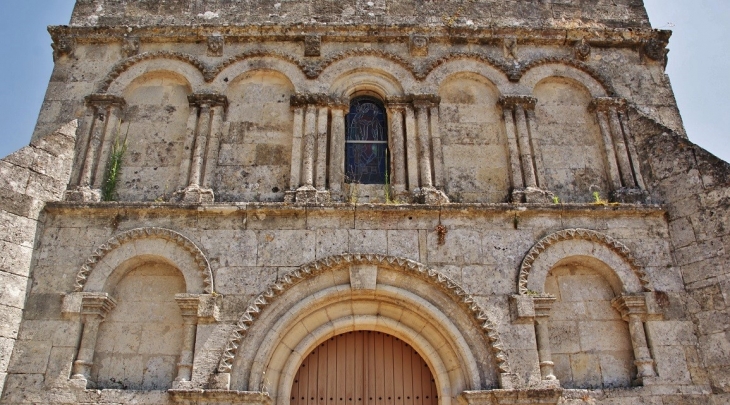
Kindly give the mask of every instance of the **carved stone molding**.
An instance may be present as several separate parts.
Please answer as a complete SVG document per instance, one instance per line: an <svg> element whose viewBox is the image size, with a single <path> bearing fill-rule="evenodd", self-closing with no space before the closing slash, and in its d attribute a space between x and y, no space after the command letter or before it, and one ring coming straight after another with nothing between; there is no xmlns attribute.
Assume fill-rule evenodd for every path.
<svg viewBox="0 0 730 405"><path fill-rule="evenodd" d="M652 291L647 274L643 271L637 263L630 250L624 244L609 236L592 230L576 228L577 229L567 229L556 232L545 237L538 242L532 247L523 260L520 269L518 283L519 294L524 295L529 293L527 286L530 273L533 264L540 254L556 243L568 240L586 240L600 243L619 255L631 268L639 280L645 291Z"/></svg>
<svg viewBox="0 0 730 405"><path fill-rule="evenodd" d="M324 106L348 106L349 109L349 100L343 99L323 93L296 93L290 97L290 105L293 107L301 107L309 105Z"/></svg>
<svg viewBox="0 0 730 405"><path fill-rule="evenodd" d="M77 274L76 279L75 291L82 292L90 274L98 263L109 253L125 244L138 240L153 238L160 238L174 243L189 253L192 257L198 267L198 271L201 275L204 286L204 292L208 294L213 293L213 278L211 269L207 259L201 250L191 241L183 235L169 229L149 227L151 228L139 228L127 231L113 237L105 243L97 248L91 256L86 261Z"/></svg>
<svg viewBox="0 0 730 405"><path fill-rule="evenodd" d="M317 57L321 55L321 36L317 35L306 35L304 38L304 56L309 57Z"/></svg>
<svg viewBox="0 0 730 405"><path fill-rule="evenodd" d="M141 41L139 37L133 36L128 36L123 39L122 44L122 52L123 56L128 58L134 56L138 54L140 50Z"/></svg>
<svg viewBox="0 0 730 405"><path fill-rule="evenodd" d="M505 61L500 61L484 54L474 53L455 52L433 60L425 60L420 64L416 65L395 54L377 49L365 48L359 48L339 52L329 56L318 62L305 62L280 52L255 50L228 58L218 64L210 66L194 56L185 53L165 51L147 52L131 57L117 63L100 83L98 89L101 93L106 92L114 81L123 73L134 65L143 61L155 59L167 59L178 60L189 64L196 68L203 76L206 82L211 82L226 68L242 60L259 57L269 57L283 60L296 66L310 79L316 79L326 68L339 61L350 57L367 56L374 56L388 60L399 65L411 73L416 80L424 81L434 69L452 60L468 59L487 64L504 74L512 81L519 81L522 76L532 68L546 64L561 64L573 67L584 72L595 79L606 91L610 95L614 95L615 91L607 78L581 61L568 57L549 57L516 64Z"/></svg>
<svg viewBox="0 0 730 405"><path fill-rule="evenodd" d="M468 293L456 283L446 276L438 271L411 260L392 256L361 254L344 254L323 259L303 266L279 277L278 281L272 284L261 294L250 301L250 305L236 324L235 330L231 333L220 359L218 367L218 373L230 373L233 361L240 345L248 331L264 308L274 303L278 297L302 281L310 279L324 272L348 265L373 265L403 272L421 279L440 288L473 317L475 323L482 329L491 345L491 349L495 358L498 372L503 373L511 373L507 354L504 349L495 325L486 311L482 309Z"/></svg>

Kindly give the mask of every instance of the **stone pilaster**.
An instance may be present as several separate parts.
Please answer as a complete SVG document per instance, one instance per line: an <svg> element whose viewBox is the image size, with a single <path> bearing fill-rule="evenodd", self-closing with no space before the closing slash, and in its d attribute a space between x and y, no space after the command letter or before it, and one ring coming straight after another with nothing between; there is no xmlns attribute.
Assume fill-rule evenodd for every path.
<svg viewBox="0 0 730 405"><path fill-rule="evenodd" d="M80 312L83 324L82 333L76 358L73 364L71 380L81 380L86 387L90 378L91 369L93 365L95 348L97 340L99 327L107 315L116 305L116 301L106 293L84 293L81 300L81 307Z"/></svg>
<svg viewBox="0 0 730 405"><path fill-rule="evenodd" d="M77 140L82 144L76 149L82 157L78 160L80 170L73 175L64 197L65 201L90 202L100 201L102 197L101 193L110 152L115 142L124 142L120 137L122 114L126 103L124 99L117 96L105 94L91 94L85 98L88 110L83 127L88 131Z"/></svg>
<svg viewBox="0 0 730 405"><path fill-rule="evenodd" d="M175 193L173 199L177 201L189 203L214 203L214 193L207 183L205 176L207 165L216 165L216 159L211 159L208 151L212 149L210 143L218 144L216 139L212 143L210 138L216 138L222 123L222 117L228 105L227 96L214 93L198 93L188 96L191 109L191 114L188 123L188 134L194 134L191 146L191 154L189 158L189 169L187 173L183 173L185 188Z"/></svg>
<svg viewBox="0 0 730 405"><path fill-rule="evenodd" d="M614 201L626 203L642 202L646 200L647 194L644 190L642 177L640 173L633 141L627 131L628 126L625 120L626 100L618 98L602 97L593 100L590 107L596 114L604 142L606 153L607 165L609 172L609 179L613 189L611 194Z"/></svg>
<svg viewBox="0 0 730 405"><path fill-rule="evenodd" d="M499 100L502 107L509 147L512 184L513 188L512 195L513 202L539 203L551 202L553 196L551 192L544 189L542 184L543 178L537 176L542 172L542 166L538 167L537 162L541 162L535 150L533 138L535 134L534 111L537 101L534 97L519 95L506 95Z"/></svg>
<svg viewBox="0 0 730 405"><path fill-rule="evenodd" d="M646 297L643 295L623 295L612 300L612 306L620 312L622 319L628 323L635 360L634 362L637 367L638 374L634 384L639 385L650 383L652 379L656 377L656 373L654 367L654 361L649 350L644 325L648 312L646 302Z"/></svg>

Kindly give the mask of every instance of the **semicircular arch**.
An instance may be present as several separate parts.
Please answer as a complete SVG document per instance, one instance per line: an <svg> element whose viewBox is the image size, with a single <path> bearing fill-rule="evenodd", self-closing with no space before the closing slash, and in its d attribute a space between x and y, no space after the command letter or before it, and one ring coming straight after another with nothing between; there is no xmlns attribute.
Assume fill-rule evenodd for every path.
<svg viewBox="0 0 730 405"><path fill-rule="evenodd" d="M304 66L292 58L282 54L276 53L270 53L252 52L235 56L218 65L213 72L214 78L210 84L213 89L222 93L226 90L227 86L241 76L254 71L273 71L287 78L297 92L304 91L303 87L308 80L304 72Z"/></svg>
<svg viewBox="0 0 730 405"><path fill-rule="evenodd" d="M207 67L203 62L190 55L177 52L160 51L140 54L117 63L99 85L98 92L119 95L137 78L149 72L156 71L168 71L184 77L193 92L203 91L205 84L205 74Z"/></svg>
<svg viewBox="0 0 730 405"><path fill-rule="evenodd" d="M258 379L265 372L269 379L273 373L292 373L284 368L291 350L284 350L285 356L279 356L275 350L283 341L287 348L292 349L304 341L303 337L284 342L282 336L294 336L292 323L308 317L321 320L316 325L305 328L311 342L302 347L309 348L318 338L308 332L341 317L322 309L339 301L339 293L350 308L341 316L356 317L375 314L366 310L354 310L353 297L361 296L375 303L395 302L397 297L411 297L411 311L431 326L441 338L435 338L433 347L441 347L447 342L452 355L434 354L430 361L435 370L440 360L445 364L459 364L458 369L450 370L452 376L440 378L445 387L450 387L453 381L459 382L459 388L481 389L483 385L498 384L495 373L510 373L510 367L495 326L487 314L461 287L439 272L411 260L381 255L348 255L330 257L304 266L281 277L263 293L254 298L232 332L219 362L217 373L241 373L231 379L236 385L236 389L250 389L262 383ZM353 288L350 275L354 266L369 266L376 269L377 287L363 291ZM479 376L475 376L473 360L482 365ZM486 364L491 364L494 381L483 369ZM382 317L383 322L398 321L402 316ZM295 310L295 305L306 300L300 313ZM403 338L416 342L415 338L403 333ZM301 348L297 355L304 356L307 350ZM352 324L353 331L363 327ZM287 386L276 383L276 388ZM445 325L438 328L434 322ZM287 322L281 319L291 316ZM263 349L265 341L269 349Z"/></svg>
<svg viewBox="0 0 730 405"><path fill-rule="evenodd" d="M77 273L75 291L80 292L105 292L134 267L129 264L147 260L158 260L176 267L183 275L188 293L204 293L209 294L214 291L212 272L208 260L198 246L181 234L168 229L151 227L133 229L114 236L105 243L97 248Z"/></svg>
<svg viewBox="0 0 730 405"><path fill-rule="evenodd" d="M453 76L464 73L477 75L482 77L496 86L501 94L508 94L512 93L511 89L514 85L510 83L506 68L487 58L481 55L461 54L453 54L435 61L424 69L425 77L424 81L428 87L424 88L424 92L428 92L435 93L444 81Z"/></svg>
<svg viewBox="0 0 730 405"><path fill-rule="evenodd" d="M584 86L594 98L611 96L615 93L609 81L597 72L585 64L574 61L555 60L551 58L534 61L529 63L523 67L518 75L519 79L519 86L523 88L527 93L531 93L538 83L548 78L555 77L570 79Z"/></svg>
<svg viewBox="0 0 730 405"><path fill-rule="evenodd" d="M364 85L372 86L372 90L383 88L380 92L384 96L402 96L416 88L416 82L412 72L401 65L389 59L373 55L365 55L361 56L353 56L346 59L339 60L326 68L320 75L317 82L320 87L316 90L341 97L347 97Z"/></svg>
<svg viewBox="0 0 730 405"><path fill-rule="evenodd" d="M617 295L624 293L636 293L653 290L647 275L637 263L630 250L624 244L609 236L592 230L576 228L558 231L543 238L532 247L523 260L520 269L518 280L518 292L523 295L532 292L543 293L546 278L551 269L572 260L587 260L590 267L603 275L610 284Z"/></svg>

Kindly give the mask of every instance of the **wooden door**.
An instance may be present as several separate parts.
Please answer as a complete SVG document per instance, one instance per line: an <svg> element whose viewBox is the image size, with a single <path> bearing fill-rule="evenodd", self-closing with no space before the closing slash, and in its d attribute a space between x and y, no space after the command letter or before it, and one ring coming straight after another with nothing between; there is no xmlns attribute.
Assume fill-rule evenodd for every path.
<svg viewBox="0 0 730 405"><path fill-rule="evenodd" d="M428 366L419 354L409 345L399 339L384 333L369 331L355 331L336 336L322 343L312 351L300 366L294 380L291 392L291 405L438 405L438 396L434 379Z"/></svg>

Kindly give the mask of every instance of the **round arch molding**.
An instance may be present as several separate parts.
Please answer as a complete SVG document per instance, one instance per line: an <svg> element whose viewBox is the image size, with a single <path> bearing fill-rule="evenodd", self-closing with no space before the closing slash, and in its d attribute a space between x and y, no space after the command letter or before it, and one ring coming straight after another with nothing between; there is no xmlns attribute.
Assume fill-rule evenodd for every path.
<svg viewBox="0 0 730 405"><path fill-rule="evenodd" d="M387 333L409 344L421 355L432 371L441 403L449 405L462 391L499 388L506 374L511 374L508 361L495 326L483 309L452 280L435 270L407 259L377 255L340 255L314 262L285 275L254 299L237 324L229 339L219 363L216 387L241 391L267 391L277 404L286 405L298 367L317 345L335 336L352 331L373 331Z"/></svg>
<svg viewBox="0 0 730 405"><path fill-rule="evenodd" d="M647 275L636 262L629 248L617 240L607 235L593 230L578 228L574 229L565 229L551 234L543 238L532 247L523 260L520 269L518 280L518 291L522 296L532 291L542 293L544 289L544 284L549 271L564 260L577 257L581 257L593 262L597 270L602 270L617 294L625 292L632 293L644 292L653 290Z"/></svg>
<svg viewBox="0 0 730 405"><path fill-rule="evenodd" d="M116 235L97 248L77 273L75 292L102 292L110 283L110 279L116 275L120 279L123 275L114 271L122 265L138 259L142 259L154 257L174 266L181 272L185 280L187 293L210 294L214 291L212 272L208 260L198 246L181 234L171 230L162 228L149 227L133 229Z"/></svg>

